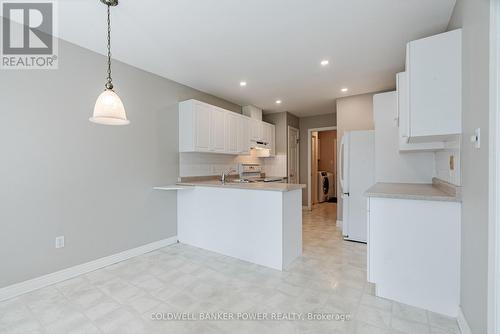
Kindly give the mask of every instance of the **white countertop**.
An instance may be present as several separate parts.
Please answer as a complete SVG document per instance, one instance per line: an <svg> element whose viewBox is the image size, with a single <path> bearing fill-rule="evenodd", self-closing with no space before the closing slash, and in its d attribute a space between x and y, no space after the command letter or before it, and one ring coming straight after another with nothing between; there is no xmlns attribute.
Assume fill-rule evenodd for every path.
<svg viewBox="0 0 500 334"><path fill-rule="evenodd" d="M260 190L267 191L275 191L286 192L290 191L299 190L307 186L303 184L293 184L274 182L258 182L246 183L228 182L224 184L217 180L209 180L205 181L180 182L175 185L180 186L187 187L185 186L202 187L212 187L234 189Z"/></svg>
<svg viewBox="0 0 500 334"><path fill-rule="evenodd" d="M440 201L460 202L460 198L457 196L444 191L434 184L420 184L398 183L377 183L366 191L365 194L368 197L378 197L385 198L406 199L419 200Z"/></svg>

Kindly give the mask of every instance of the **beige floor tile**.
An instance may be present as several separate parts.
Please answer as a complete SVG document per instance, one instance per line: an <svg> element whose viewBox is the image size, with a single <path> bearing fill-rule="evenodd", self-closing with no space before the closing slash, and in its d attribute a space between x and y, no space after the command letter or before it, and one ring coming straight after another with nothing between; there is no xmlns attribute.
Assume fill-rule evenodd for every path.
<svg viewBox="0 0 500 334"><path fill-rule="evenodd" d="M396 302L393 303L393 308L392 312L394 316L403 319L411 321L418 322L428 324L427 311L411 306Z"/></svg>
<svg viewBox="0 0 500 334"><path fill-rule="evenodd" d="M433 334L458 334L456 324L452 319L375 297L374 286L366 282L366 245L344 241L340 229L336 224L336 204L326 203L303 215L303 256L295 261L287 271L282 272L186 245L176 244L57 284L5 302L0 302L0 333L88 333L152 334L159 333L248 333L297 334L304 333L353 334L357 333L429 334L431 329ZM329 313L347 321L177 321L153 320L152 315L169 312L190 312L196 314L203 312L300 312Z"/></svg>
<svg viewBox="0 0 500 334"><path fill-rule="evenodd" d="M456 319L442 315L434 313L435 312L428 312L428 316L430 325L434 328L434 332L438 332L438 328L439 329L443 330L443 333L447 333L460 334L460 330L457 323Z"/></svg>
<svg viewBox="0 0 500 334"><path fill-rule="evenodd" d="M415 322L410 321L396 317L392 317L392 322L391 324L392 328L402 333L409 334L429 334L430 332L430 327L426 324Z"/></svg>

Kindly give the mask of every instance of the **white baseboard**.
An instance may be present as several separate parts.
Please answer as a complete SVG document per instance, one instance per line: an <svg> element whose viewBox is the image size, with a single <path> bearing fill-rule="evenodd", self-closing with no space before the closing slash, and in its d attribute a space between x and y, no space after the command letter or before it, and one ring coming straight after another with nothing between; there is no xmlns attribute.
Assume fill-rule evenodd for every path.
<svg viewBox="0 0 500 334"><path fill-rule="evenodd" d="M302 206L302 210L305 211L311 211L311 209L307 206Z"/></svg>
<svg viewBox="0 0 500 334"><path fill-rule="evenodd" d="M457 318L458 325L460 330L462 334L472 334L472 332L468 324L463 312L461 308L459 308L459 310Z"/></svg>
<svg viewBox="0 0 500 334"><path fill-rule="evenodd" d="M177 242L177 236L161 240L135 248L131 249L95 260L58 271L32 279L8 286L0 289L0 301L8 299L66 280L73 278L122 261L162 248Z"/></svg>

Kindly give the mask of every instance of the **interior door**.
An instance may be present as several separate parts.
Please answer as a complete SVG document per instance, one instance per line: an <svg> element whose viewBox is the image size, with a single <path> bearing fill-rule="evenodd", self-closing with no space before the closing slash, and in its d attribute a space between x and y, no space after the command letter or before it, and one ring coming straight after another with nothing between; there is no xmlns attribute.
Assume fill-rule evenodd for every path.
<svg viewBox="0 0 500 334"><path fill-rule="evenodd" d="M299 130L292 127L288 127L288 183L299 184Z"/></svg>
<svg viewBox="0 0 500 334"><path fill-rule="evenodd" d="M333 180L334 180L330 186L331 188L332 186L332 193L334 197L337 197L337 181L336 183L337 177L337 138L335 137L333 141L333 161L332 166Z"/></svg>
<svg viewBox="0 0 500 334"><path fill-rule="evenodd" d="M345 238L349 235L349 222L350 224L349 215L349 203L350 205L349 196L348 183L349 159L349 140L350 136L348 131L342 136L339 152L339 164L338 162L339 170L339 178L340 184L339 195L342 200L342 233Z"/></svg>
<svg viewBox="0 0 500 334"><path fill-rule="evenodd" d="M319 155L318 148L318 142L317 133L313 134L311 140L311 200L312 204L318 203L318 153Z"/></svg>

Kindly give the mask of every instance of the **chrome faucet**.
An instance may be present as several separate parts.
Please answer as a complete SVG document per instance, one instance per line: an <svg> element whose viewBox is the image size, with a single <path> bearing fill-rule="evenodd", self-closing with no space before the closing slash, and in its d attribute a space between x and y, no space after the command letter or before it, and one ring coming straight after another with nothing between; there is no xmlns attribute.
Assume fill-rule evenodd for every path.
<svg viewBox="0 0 500 334"><path fill-rule="evenodd" d="M221 180L222 184L225 184L227 177L229 177L230 173L235 172L237 171L233 168L230 169L225 172L222 172L221 175Z"/></svg>

